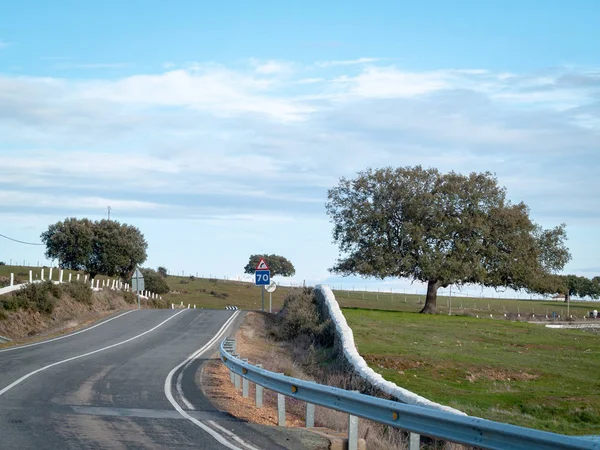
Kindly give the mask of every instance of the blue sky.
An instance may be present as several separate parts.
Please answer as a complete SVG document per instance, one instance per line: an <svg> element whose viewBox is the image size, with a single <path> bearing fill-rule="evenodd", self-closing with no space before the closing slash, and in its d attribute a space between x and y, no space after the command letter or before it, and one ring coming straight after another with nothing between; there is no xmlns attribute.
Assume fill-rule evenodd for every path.
<svg viewBox="0 0 600 450"><path fill-rule="evenodd" d="M69 216L102 218L110 204L112 218L139 226L149 242L148 266L166 265L171 271L239 277L250 253L283 253L297 266L296 282L421 290L404 280L374 281L333 277L328 271L337 256L324 206L327 191L338 179L369 167L420 165L463 172L492 170L514 201L526 201L534 220L547 227L566 222L573 259L564 271L589 276L600 275L600 207L598 178L600 129L600 3L593 1L518 1L330 2L63 1L22 1L3 7L0 28L0 234L35 242L48 225ZM0 240L0 261L44 262L43 250Z"/></svg>

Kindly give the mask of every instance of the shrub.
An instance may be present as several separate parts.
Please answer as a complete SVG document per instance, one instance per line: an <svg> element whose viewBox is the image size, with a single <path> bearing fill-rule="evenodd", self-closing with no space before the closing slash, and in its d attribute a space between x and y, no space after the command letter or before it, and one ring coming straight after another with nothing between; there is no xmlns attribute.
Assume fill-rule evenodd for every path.
<svg viewBox="0 0 600 450"><path fill-rule="evenodd" d="M144 278L145 289L151 292L158 294L165 294L169 292L169 286L164 277L160 275L157 271L151 270L153 269L142 268L141 273L143 274Z"/></svg>
<svg viewBox="0 0 600 450"><path fill-rule="evenodd" d="M7 264L5 262L1 261L0 262L0 266L4 266Z"/></svg>
<svg viewBox="0 0 600 450"><path fill-rule="evenodd" d="M160 265L157 269L157 272L164 278L166 278L168 275L168 271L165 267L161 266Z"/></svg>
<svg viewBox="0 0 600 450"><path fill-rule="evenodd" d="M123 292L123 298L127 304L133 304L137 303L137 299L136 295L132 292L128 291L124 291L126 292Z"/></svg>
<svg viewBox="0 0 600 450"><path fill-rule="evenodd" d="M4 320L8 319L8 313L2 308L0 308L0 320Z"/></svg>
<svg viewBox="0 0 600 450"><path fill-rule="evenodd" d="M6 310L12 308L15 310L21 308L27 308L38 311L42 313L48 314L52 313L56 304L57 300L61 295L61 288L50 281L39 283L29 284L17 291L12 295L14 303L10 305L10 308L6 308L6 300L4 306Z"/></svg>
<svg viewBox="0 0 600 450"><path fill-rule="evenodd" d="M79 302L90 306L93 302L93 292L87 283L76 282L67 283L62 285L63 291L75 300Z"/></svg>
<svg viewBox="0 0 600 450"><path fill-rule="evenodd" d="M282 310L279 312L277 325L273 332L274 337L280 340L285 340L290 341L304 336L309 338L311 341L324 346L333 346L335 337L332 323L329 319L323 320L319 311L316 299L311 288L305 288L301 290L292 290L286 296Z"/></svg>
<svg viewBox="0 0 600 450"><path fill-rule="evenodd" d="M166 300L156 299L151 299L150 298L149 303L153 308L158 309L165 309L169 308L169 304Z"/></svg>

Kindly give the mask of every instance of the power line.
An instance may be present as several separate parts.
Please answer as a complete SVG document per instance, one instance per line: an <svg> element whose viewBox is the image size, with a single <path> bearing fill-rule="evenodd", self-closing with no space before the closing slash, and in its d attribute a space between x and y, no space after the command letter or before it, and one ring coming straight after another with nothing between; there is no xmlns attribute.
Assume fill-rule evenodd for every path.
<svg viewBox="0 0 600 450"><path fill-rule="evenodd" d="M0 234L0 237L2 237L11 241L12 241L23 244L29 245L40 246L44 245L46 244L40 243L34 243L22 241L15 239L9 237L4 235Z"/></svg>

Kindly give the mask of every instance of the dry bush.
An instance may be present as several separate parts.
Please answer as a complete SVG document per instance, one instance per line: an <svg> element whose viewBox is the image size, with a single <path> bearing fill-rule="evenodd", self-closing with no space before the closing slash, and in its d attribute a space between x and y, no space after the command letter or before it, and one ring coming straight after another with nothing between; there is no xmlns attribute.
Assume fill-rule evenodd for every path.
<svg viewBox="0 0 600 450"><path fill-rule="evenodd" d="M60 285L63 292L68 295L73 299L77 301L86 305L91 305L93 302L93 292L89 285L83 282L73 281L74 282L67 283Z"/></svg>

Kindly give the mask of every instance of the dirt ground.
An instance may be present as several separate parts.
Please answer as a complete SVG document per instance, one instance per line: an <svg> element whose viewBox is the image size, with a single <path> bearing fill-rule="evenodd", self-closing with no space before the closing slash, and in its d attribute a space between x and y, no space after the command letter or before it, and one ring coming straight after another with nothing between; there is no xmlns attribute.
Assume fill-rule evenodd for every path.
<svg viewBox="0 0 600 450"><path fill-rule="evenodd" d="M217 352L197 375L197 383L216 407L233 415L243 420L263 425L277 425L277 394L264 389L263 407L258 409L255 405L255 384L250 383L249 398L244 398L231 382L229 372L225 365L220 360ZM261 363L265 369L276 372L282 372L288 375L300 377L301 371L294 366L283 345L275 342L266 335L265 324L267 317L259 313L249 312L244 322L236 334L237 346L237 352L252 363ZM286 402L286 427L304 427L303 404L287 397Z"/></svg>

